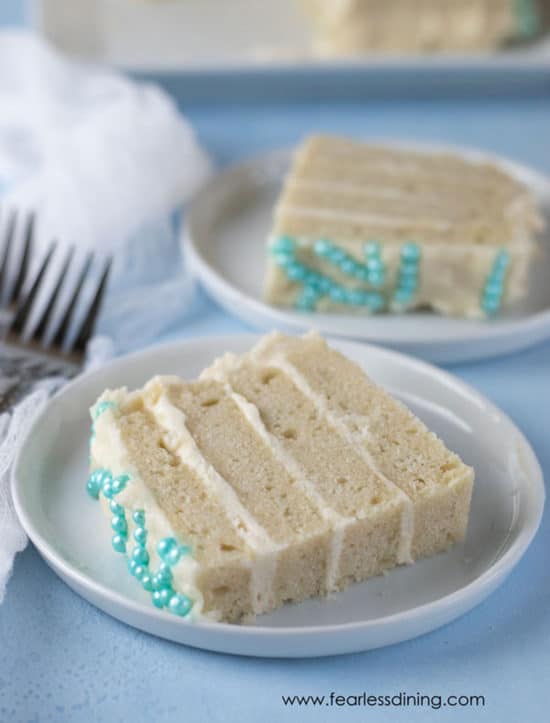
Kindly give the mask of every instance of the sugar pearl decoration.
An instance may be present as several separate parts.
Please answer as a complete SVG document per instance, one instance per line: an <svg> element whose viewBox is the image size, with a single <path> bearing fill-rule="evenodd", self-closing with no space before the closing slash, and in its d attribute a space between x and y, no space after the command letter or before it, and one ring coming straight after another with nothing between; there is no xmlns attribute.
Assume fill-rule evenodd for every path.
<svg viewBox="0 0 550 723"><path fill-rule="evenodd" d="M397 277L397 285L393 295L393 307L399 310L405 309L411 305L418 290L419 282L419 270L421 258L421 249L416 243L408 242L401 247L400 254L400 264Z"/></svg>
<svg viewBox="0 0 550 723"><path fill-rule="evenodd" d="M147 535L145 510L132 511L131 517L134 523L133 538L136 543L131 552L127 563L129 573L140 582L144 590L151 594L153 604L160 609L165 609L181 617L188 615L193 606L192 600L174 590L172 567L178 563L182 556L191 554L191 548L187 545L180 545L175 537L167 537L159 541L157 550L161 559L158 571L154 573L149 569L150 557L146 547ZM101 493L109 502L109 507L112 514L111 527L113 531L112 546L115 551L123 554L127 554L128 528L127 514L123 505L115 501L114 497L124 490L130 479L130 475L120 475L115 478L109 470L98 468L89 477L86 487L88 494L94 499L98 499ZM112 405L106 403L104 409L100 409L100 404L96 408L96 413L102 413Z"/></svg>

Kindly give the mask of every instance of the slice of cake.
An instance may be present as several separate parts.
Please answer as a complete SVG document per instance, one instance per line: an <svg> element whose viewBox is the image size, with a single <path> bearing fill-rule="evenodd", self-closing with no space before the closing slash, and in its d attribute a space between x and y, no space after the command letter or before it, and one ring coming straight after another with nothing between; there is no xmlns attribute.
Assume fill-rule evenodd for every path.
<svg viewBox="0 0 550 723"><path fill-rule="evenodd" d="M313 23L315 49L322 56L351 56L363 53L384 52L406 53L444 51L464 52L494 49L513 42L530 39L539 35L546 26L547 0L342 0L301 0Z"/></svg>
<svg viewBox="0 0 550 723"><path fill-rule="evenodd" d="M474 318L489 316L521 299L527 293L529 268L538 248L535 235L543 223L531 191L499 167L489 163L469 161L452 153L420 153L317 134L307 139L297 151L275 210L274 224L269 240L265 298L270 304L310 311L355 313L398 312L419 308L430 308L444 314Z"/></svg>
<svg viewBox="0 0 550 723"><path fill-rule="evenodd" d="M274 332L245 355L225 354L192 383L173 377L155 377L143 389L106 391L92 408L91 471L87 492L100 501L111 520L112 548L127 557L129 571L151 596L153 604L183 617L240 622L289 602L334 592L400 565L447 549L465 536L474 473L409 411L372 382L359 367L331 348L316 334L294 339Z"/></svg>

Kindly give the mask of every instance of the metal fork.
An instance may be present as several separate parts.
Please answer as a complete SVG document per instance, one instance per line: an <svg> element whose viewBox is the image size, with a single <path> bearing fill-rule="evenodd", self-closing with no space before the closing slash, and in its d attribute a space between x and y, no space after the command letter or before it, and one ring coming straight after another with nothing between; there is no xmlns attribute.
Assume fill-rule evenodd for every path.
<svg viewBox="0 0 550 723"><path fill-rule="evenodd" d="M58 251L58 244L52 243L31 282L29 277L32 257L35 219L33 213L22 219L13 211L9 214L4 238L0 240L0 307L3 298L6 320L3 338L0 342L0 413L8 410L29 393L37 381L51 377L58 377L60 383L75 376L82 367L87 343L92 335L107 286L112 259L107 259L104 263L90 303L76 330L71 334L74 319L86 282L92 277L93 253L88 255L68 301L63 308L58 309L59 298L73 264L74 248L67 252L60 272L54 280L53 289L42 302L43 308L39 308L39 297L53 259ZM10 261L20 220L24 224L22 252L17 262L11 289L7 290ZM30 335L25 335L30 318L38 314L38 320ZM55 329L50 329L54 316L60 313L62 318ZM24 294L28 280L31 286Z"/></svg>

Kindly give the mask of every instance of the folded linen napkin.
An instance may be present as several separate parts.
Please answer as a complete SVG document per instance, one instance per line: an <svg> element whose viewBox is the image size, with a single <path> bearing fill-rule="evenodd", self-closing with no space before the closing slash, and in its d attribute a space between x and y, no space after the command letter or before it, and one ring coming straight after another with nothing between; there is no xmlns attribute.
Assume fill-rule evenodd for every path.
<svg viewBox="0 0 550 723"><path fill-rule="evenodd" d="M198 144L191 126L162 91L151 85L133 83L114 72L73 62L58 54L30 32L0 30L0 208L31 209L37 214L35 264L54 238L62 246L74 246L83 259L91 249L98 256L114 255L109 291L97 326L101 337L91 341L88 363L96 364L109 355L150 343L161 331L184 317L190 306L192 285L182 266L173 213L207 177L211 167L207 156ZM58 383L58 379L43 383L9 415L0 416L0 603L16 552L27 542L13 511L9 490L9 471L15 452L30 422Z"/></svg>

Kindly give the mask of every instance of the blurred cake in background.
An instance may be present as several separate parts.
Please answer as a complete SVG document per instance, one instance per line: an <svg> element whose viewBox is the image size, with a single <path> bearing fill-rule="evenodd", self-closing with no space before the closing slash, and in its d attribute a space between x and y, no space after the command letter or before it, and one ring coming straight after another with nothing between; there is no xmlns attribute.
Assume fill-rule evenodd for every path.
<svg viewBox="0 0 550 723"><path fill-rule="evenodd" d="M513 42L537 36L542 31L548 6L546 0L301 0L314 24L316 49L319 54L330 56L346 56L377 52L423 52L438 51L463 52L495 49Z"/></svg>
<svg viewBox="0 0 550 723"><path fill-rule="evenodd" d="M337 137L319 135L308 137L297 151L274 212L274 222L269 241L265 297L269 304L307 311L365 314L431 309L447 315L472 318L485 318L521 300L528 291L528 273L537 253L537 232L544 224L535 198L529 189L500 165L475 156L446 152L412 150L396 145L375 145Z"/></svg>

